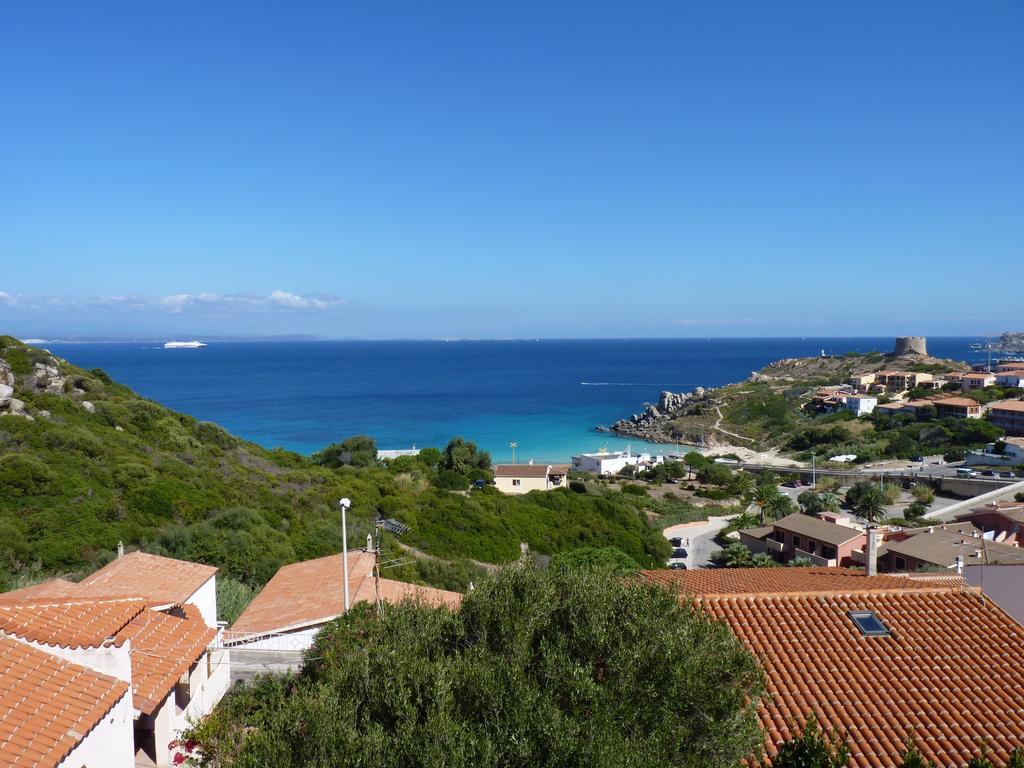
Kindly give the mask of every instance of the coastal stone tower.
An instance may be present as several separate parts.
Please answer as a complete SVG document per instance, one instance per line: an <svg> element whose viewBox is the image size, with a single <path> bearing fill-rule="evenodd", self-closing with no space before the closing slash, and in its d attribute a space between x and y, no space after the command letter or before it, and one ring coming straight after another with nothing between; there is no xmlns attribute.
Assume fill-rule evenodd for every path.
<svg viewBox="0 0 1024 768"><path fill-rule="evenodd" d="M911 336L909 337L897 337L895 341L895 355L900 356L908 354L918 354L923 356L927 356L926 338L922 336Z"/></svg>

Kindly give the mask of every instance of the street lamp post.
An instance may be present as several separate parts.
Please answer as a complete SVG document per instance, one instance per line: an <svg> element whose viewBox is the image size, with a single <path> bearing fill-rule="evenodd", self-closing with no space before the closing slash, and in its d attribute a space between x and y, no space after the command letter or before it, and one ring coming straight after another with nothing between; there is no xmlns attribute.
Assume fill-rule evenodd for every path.
<svg viewBox="0 0 1024 768"><path fill-rule="evenodd" d="M344 607L345 614L348 612L350 605L349 582L348 550L347 543L347 512L351 505L351 501L347 498L342 498L339 502L342 514L343 553Z"/></svg>
<svg viewBox="0 0 1024 768"><path fill-rule="evenodd" d="M811 454L812 464L812 485L811 483L812 488L816 488L816 484L815 461L815 454L812 450Z"/></svg>

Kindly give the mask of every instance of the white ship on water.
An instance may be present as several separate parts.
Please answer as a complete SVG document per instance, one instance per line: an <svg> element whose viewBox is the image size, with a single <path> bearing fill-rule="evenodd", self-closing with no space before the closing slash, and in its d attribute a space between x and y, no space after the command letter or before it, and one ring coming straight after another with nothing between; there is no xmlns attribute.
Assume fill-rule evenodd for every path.
<svg viewBox="0 0 1024 768"><path fill-rule="evenodd" d="M172 341L166 342L163 346L164 349L194 349L206 347L206 344L197 340L191 341Z"/></svg>

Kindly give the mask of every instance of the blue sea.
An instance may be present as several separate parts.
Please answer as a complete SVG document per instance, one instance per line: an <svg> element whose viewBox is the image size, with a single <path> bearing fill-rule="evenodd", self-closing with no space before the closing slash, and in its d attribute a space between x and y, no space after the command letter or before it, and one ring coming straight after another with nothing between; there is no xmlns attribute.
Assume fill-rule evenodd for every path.
<svg viewBox="0 0 1024 768"><path fill-rule="evenodd" d="M684 391L738 381L776 359L820 354L892 350L893 338L744 339L443 341L367 341L215 342L199 350L166 350L154 343L49 343L44 346L81 367L100 367L138 393L198 419L216 422L235 434L269 448L282 447L307 454L357 433L373 435L381 448L442 447L456 434L479 444L499 462L511 459L510 442L518 443L517 460L565 460L578 452L620 448L630 442L635 450L651 447L594 430L637 412L664 390ZM929 338L930 354L979 363L980 353L969 348L972 338Z"/></svg>

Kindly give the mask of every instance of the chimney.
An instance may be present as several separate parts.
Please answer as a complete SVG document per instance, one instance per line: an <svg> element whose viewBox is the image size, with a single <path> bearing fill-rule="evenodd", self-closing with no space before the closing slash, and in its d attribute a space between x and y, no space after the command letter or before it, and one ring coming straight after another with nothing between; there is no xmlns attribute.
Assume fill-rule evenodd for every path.
<svg viewBox="0 0 1024 768"><path fill-rule="evenodd" d="M964 565L962 556L957 555L955 559L956 571L958 575L963 576L963 565Z"/></svg>
<svg viewBox="0 0 1024 768"><path fill-rule="evenodd" d="M124 555L124 546L122 541L119 541L117 548L117 556L120 560Z"/></svg>
<svg viewBox="0 0 1024 768"><path fill-rule="evenodd" d="M366 542L366 552L372 552L374 551L372 534L367 533Z"/></svg>
<svg viewBox="0 0 1024 768"><path fill-rule="evenodd" d="M866 576L873 576L877 575L877 550L878 546L877 537L877 529L874 526L867 528Z"/></svg>

